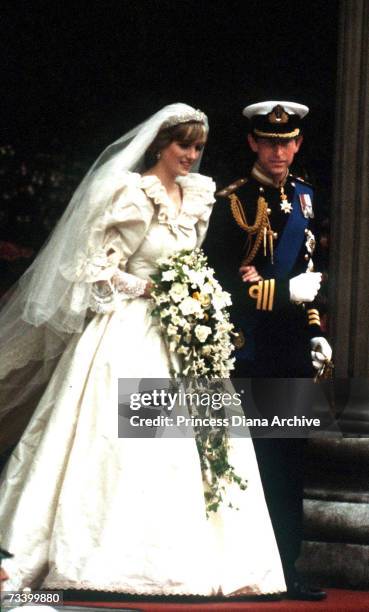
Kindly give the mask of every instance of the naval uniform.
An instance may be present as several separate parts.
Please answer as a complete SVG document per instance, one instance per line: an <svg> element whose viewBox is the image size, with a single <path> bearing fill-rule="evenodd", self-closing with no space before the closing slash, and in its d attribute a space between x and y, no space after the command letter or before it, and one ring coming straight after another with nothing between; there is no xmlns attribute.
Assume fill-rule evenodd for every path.
<svg viewBox="0 0 369 612"><path fill-rule="evenodd" d="M318 305L314 302L307 304L295 304L290 301L289 280L299 274L313 269L313 256L315 247L312 185L289 173L283 184L276 187L256 162L249 177L236 181L218 193L219 199L214 209L204 249L219 281L232 296L231 318L239 334L237 340L235 378L252 378L252 390L254 401L260 414L265 417L300 415L304 414L309 398L304 391L304 382L290 379L313 376L310 352L310 338L322 335ZM302 536L303 460L305 440L293 438L253 439L263 485L285 572L287 584L293 584L295 577L294 563L299 553ZM242 282L238 271L242 263L254 266L264 280L248 283ZM291 380L267 381L263 378L288 378Z"/></svg>

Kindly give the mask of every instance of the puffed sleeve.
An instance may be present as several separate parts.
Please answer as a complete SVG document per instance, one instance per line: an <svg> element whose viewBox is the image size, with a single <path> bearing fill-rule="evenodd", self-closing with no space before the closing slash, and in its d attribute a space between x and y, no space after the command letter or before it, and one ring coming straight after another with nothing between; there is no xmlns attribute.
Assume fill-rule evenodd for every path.
<svg viewBox="0 0 369 612"><path fill-rule="evenodd" d="M139 186L140 175L132 175L128 181L116 191L112 199L112 203L104 216L104 238L102 248L96 250L90 262L91 277L85 280L92 282L90 305L90 310L101 314L112 312L121 300L131 298L138 297L144 293L148 279L140 278L125 271L127 262L131 255L138 249L144 238L152 220L153 212L153 206Z"/></svg>

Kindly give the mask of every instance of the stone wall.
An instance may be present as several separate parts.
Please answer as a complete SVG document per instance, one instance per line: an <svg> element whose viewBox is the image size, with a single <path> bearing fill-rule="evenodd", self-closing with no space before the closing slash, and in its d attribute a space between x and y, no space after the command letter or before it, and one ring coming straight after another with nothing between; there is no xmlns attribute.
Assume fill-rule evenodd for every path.
<svg viewBox="0 0 369 612"><path fill-rule="evenodd" d="M304 529L305 539L299 564L299 569L308 576L309 582L325 586L367 589L369 585L369 448L368 438L345 438L318 439L309 441L304 506Z"/></svg>

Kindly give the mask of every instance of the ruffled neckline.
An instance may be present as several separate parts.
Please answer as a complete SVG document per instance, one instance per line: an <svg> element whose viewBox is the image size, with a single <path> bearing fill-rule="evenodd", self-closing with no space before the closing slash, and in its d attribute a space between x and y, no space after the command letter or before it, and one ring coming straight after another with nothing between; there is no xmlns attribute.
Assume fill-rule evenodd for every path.
<svg viewBox="0 0 369 612"><path fill-rule="evenodd" d="M214 203L215 182L209 177L195 173L189 173L188 175L177 177L176 182L180 185L182 192L182 204L178 213L175 205L170 198L165 188L158 177L154 175L150 175L140 176L139 185L142 189L155 205L159 207L158 216L159 223L165 223L173 227L179 225L186 224L189 218L196 219L201 218L208 206Z"/></svg>
<svg viewBox="0 0 369 612"><path fill-rule="evenodd" d="M190 193L192 198L195 193L202 199L207 201L214 192L215 190L215 182L209 177L195 173L190 173L185 176L178 176L175 182L181 186L183 197L182 207ZM140 186L152 200L153 199L155 204L173 204L167 193L165 188L158 177L154 175L145 175L140 177Z"/></svg>

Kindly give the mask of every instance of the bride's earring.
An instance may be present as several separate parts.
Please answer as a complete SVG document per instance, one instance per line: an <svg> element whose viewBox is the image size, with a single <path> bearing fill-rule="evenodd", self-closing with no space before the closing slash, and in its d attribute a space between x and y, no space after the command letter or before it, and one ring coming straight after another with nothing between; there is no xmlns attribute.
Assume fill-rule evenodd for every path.
<svg viewBox="0 0 369 612"><path fill-rule="evenodd" d="M161 158L161 152L159 152L161 151L157 152L155 158L156 156L156 158L158 162Z"/></svg>

